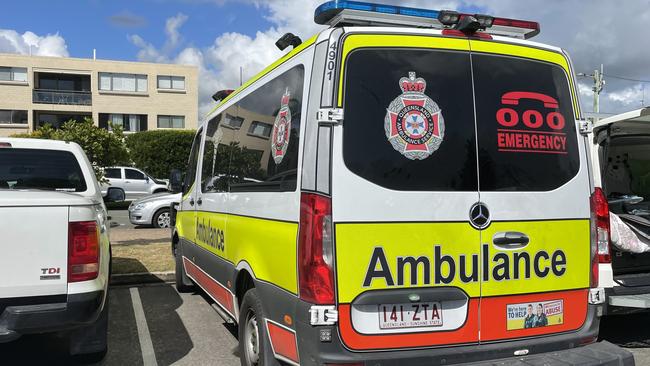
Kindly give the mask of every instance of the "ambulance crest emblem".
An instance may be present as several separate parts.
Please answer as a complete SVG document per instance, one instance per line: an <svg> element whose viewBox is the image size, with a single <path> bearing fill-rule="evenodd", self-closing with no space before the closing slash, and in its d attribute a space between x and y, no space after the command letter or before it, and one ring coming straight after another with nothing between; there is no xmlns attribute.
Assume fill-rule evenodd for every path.
<svg viewBox="0 0 650 366"><path fill-rule="evenodd" d="M437 104L425 94L426 82L422 77L416 77L416 72L409 72L408 77L402 77L399 81L399 85L403 93L392 101L387 109L384 124L386 136L394 149L410 160L424 160L438 149L443 141L445 129L444 119L441 110Z"/></svg>
<svg viewBox="0 0 650 366"><path fill-rule="evenodd" d="M290 94L288 88L287 89L282 97L280 109L275 119L271 136L271 153L276 165L281 163L286 153L290 138L291 122L292 119L291 112L288 105L289 104Z"/></svg>

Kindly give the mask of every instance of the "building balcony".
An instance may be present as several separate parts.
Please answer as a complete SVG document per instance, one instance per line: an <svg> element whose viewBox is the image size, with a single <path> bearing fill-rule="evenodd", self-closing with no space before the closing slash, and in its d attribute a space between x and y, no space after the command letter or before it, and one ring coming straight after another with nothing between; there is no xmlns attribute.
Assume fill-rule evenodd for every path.
<svg viewBox="0 0 650 366"><path fill-rule="evenodd" d="M71 105L83 105L88 106L92 105L92 96L91 92L75 91L45 90L47 89L33 89L33 103L46 104Z"/></svg>

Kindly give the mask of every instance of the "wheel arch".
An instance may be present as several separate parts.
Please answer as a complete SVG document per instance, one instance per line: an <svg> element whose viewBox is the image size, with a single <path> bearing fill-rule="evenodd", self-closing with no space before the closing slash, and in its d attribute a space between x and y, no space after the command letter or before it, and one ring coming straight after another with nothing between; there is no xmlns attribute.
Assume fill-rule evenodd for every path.
<svg viewBox="0 0 650 366"><path fill-rule="evenodd" d="M247 291L255 287L256 278L253 270L249 264L245 261L240 261L236 268L235 280L234 285L235 297L237 301L237 308L241 305L244 296Z"/></svg>

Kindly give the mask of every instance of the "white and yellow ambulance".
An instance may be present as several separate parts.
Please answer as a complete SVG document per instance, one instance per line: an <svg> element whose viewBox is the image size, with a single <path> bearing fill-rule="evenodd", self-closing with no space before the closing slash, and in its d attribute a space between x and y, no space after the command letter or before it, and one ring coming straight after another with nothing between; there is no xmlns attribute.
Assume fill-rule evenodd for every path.
<svg viewBox="0 0 650 366"><path fill-rule="evenodd" d="M514 358L527 364L630 365L632 355L608 343L596 343L602 290L592 286L598 267L595 251L596 232L592 221L590 176L586 143L587 125L582 122L571 63L564 50L526 40L540 32L536 22L346 1L329 1L316 9L315 22L331 26L303 43L290 34L279 41L295 48L220 102L198 130L193 145L172 237L179 291L197 285L216 301L224 318L238 324L242 365L446 365Z"/></svg>

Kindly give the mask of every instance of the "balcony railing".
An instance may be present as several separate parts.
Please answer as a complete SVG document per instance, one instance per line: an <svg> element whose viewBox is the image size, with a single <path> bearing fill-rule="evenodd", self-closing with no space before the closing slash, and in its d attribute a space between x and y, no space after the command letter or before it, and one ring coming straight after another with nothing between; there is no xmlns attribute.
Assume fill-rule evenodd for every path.
<svg viewBox="0 0 650 366"><path fill-rule="evenodd" d="M72 105L92 105L92 96L90 92L74 91L65 91L51 90L35 89L33 92L33 103L49 104Z"/></svg>

